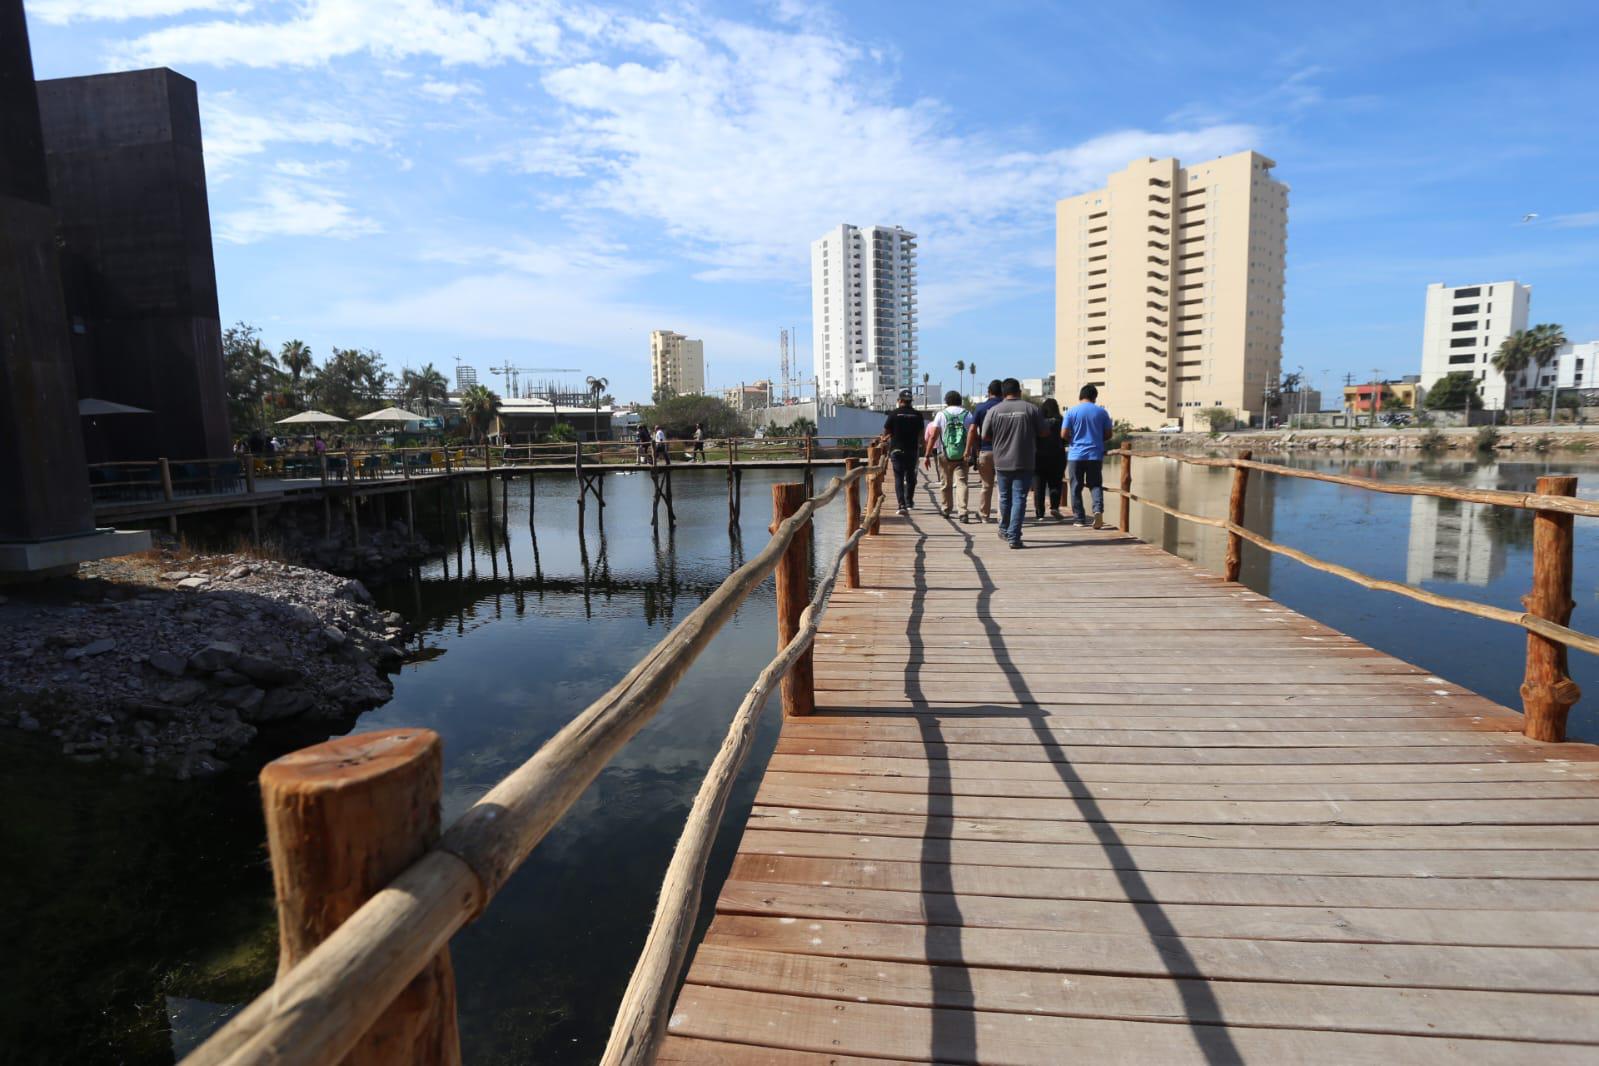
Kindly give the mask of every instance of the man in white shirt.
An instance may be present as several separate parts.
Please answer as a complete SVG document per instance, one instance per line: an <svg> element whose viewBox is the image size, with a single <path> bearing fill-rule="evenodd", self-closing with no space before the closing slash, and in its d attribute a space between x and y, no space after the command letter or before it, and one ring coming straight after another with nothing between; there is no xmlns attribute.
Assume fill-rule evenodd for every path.
<svg viewBox="0 0 1599 1066"><path fill-rule="evenodd" d="M944 397L946 407L935 416L927 443L926 456L936 461L941 480L941 499L943 516L949 517L953 515L955 476L959 473L961 523L967 523L969 516L969 476L970 464L967 457L967 446L973 423L973 415L963 407L960 392L950 390Z"/></svg>

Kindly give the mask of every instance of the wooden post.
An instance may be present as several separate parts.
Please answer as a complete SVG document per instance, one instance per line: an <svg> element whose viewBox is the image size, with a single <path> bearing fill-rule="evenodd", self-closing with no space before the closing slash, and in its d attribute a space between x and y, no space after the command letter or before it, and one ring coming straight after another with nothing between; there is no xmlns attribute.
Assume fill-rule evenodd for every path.
<svg viewBox="0 0 1599 1066"><path fill-rule="evenodd" d="M414 498L414 489L407 488L404 493L408 542L409 548L414 552L416 544Z"/></svg>
<svg viewBox="0 0 1599 1066"><path fill-rule="evenodd" d="M1131 501L1129 495L1132 489L1132 468L1133 456L1130 442L1124 442L1120 452L1121 465L1120 474L1120 488L1122 492L1118 527L1121 532L1126 533L1130 532Z"/></svg>
<svg viewBox="0 0 1599 1066"><path fill-rule="evenodd" d="M1229 522L1239 526L1244 525L1248 469L1234 466L1233 477L1229 502ZM1242 538L1230 531L1227 536L1224 579L1235 582L1239 580L1242 560L1241 555ZM1246 450L1241 452L1237 458L1248 461L1252 456L1252 451Z"/></svg>
<svg viewBox="0 0 1599 1066"><path fill-rule="evenodd" d="M243 462L247 492L253 495L256 491L254 468L254 456L246 456Z"/></svg>
<svg viewBox="0 0 1599 1066"><path fill-rule="evenodd" d="M1563 643L1529 632L1524 680L1521 689L1524 710L1523 733L1531 739L1549 742L1565 741L1568 712L1581 696L1580 688L1568 675L1568 649ZM1573 515L1536 510L1533 525L1533 590L1521 601L1529 614L1567 626L1573 609ZM1566 476L1539 476L1535 490L1539 495L1575 496L1578 478Z"/></svg>
<svg viewBox="0 0 1599 1066"><path fill-rule="evenodd" d="M776 569L776 584L778 631L777 647L783 649L799 631L801 617L809 602L809 550L812 525L808 522L795 535ZM812 667L812 652L808 649L783 678L781 687L784 716L809 715L814 709L814 681ZM803 484L784 483L772 485L773 513L772 531L804 505L806 496Z"/></svg>
<svg viewBox="0 0 1599 1066"><path fill-rule="evenodd" d="M874 509L882 498L882 474L869 472L866 476L868 483L867 508L868 514ZM874 443L867 448L867 463L869 468L877 466L882 459L882 445ZM868 536L875 536L880 534L880 516L879 519L872 521L868 528Z"/></svg>
<svg viewBox="0 0 1599 1066"><path fill-rule="evenodd" d="M443 748L437 734L427 729L394 729L337 738L278 758L261 770L260 781L279 922L279 980L368 900L424 854L439 836ZM377 1066L388 1063L460 1064L454 979L447 948L425 965L341 1062L347 1066Z"/></svg>
<svg viewBox="0 0 1599 1066"><path fill-rule="evenodd" d="M861 520L860 507L859 478L849 482L846 488L846 540L859 529ZM858 546L847 555L844 568L845 588L858 589L860 585L859 550ZM844 460L846 477L857 469L859 462L856 457L849 457Z"/></svg>
<svg viewBox="0 0 1599 1066"><path fill-rule="evenodd" d="M159 468L163 497L169 503L174 500L174 492L169 460L162 456L159 460ZM176 535L178 530L177 517L175 512L168 514L168 521L169 533Z"/></svg>

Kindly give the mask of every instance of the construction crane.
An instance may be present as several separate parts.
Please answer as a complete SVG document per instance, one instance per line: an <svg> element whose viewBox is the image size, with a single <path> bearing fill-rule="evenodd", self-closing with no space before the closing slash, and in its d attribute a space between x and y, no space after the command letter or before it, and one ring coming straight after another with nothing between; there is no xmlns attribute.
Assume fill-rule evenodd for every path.
<svg viewBox="0 0 1599 1066"><path fill-rule="evenodd" d="M579 368L524 367L512 366L507 361L506 365L489 368L490 372L502 375L507 395L513 397L518 396L518 387L521 374L548 373L574 373L581 372Z"/></svg>

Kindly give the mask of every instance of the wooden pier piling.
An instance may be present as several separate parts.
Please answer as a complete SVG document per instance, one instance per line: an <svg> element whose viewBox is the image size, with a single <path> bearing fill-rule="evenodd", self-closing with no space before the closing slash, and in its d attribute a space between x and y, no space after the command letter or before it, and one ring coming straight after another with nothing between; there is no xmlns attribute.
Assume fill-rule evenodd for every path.
<svg viewBox="0 0 1599 1066"><path fill-rule="evenodd" d="M783 650L799 631L802 615L809 600L809 553L811 538L811 524L807 521L790 542L776 570L776 588L778 627L777 648ZM812 674L812 652L807 648L784 678L781 685L782 703L785 716L809 715L815 707L814 681ZM783 483L772 485L773 510L772 533L804 505L808 496L804 484Z"/></svg>
<svg viewBox="0 0 1599 1066"><path fill-rule="evenodd" d="M1521 692L1524 712L1524 733L1535 740L1565 741L1567 713L1580 697L1580 688L1569 675L1567 646L1563 643L1528 632L1526 666ZM1563 626L1568 624L1575 605L1572 597L1574 544L1573 515L1540 510L1533 513L1533 574L1531 591L1522 601L1528 613ZM1537 479L1536 493L1545 496L1576 496L1577 477L1544 476Z"/></svg>

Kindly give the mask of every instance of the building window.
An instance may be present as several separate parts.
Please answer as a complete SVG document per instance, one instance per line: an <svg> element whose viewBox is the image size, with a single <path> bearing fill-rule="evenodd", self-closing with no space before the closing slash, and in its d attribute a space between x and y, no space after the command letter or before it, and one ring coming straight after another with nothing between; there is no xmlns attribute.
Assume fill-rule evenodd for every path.
<svg viewBox="0 0 1599 1066"><path fill-rule="evenodd" d="M1477 327L1477 323L1475 320L1456 322L1452 324L1452 331L1456 332L1467 331L1475 331Z"/></svg>
<svg viewBox="0 0 1599 1066"><path fill-rule="evenodd" d="M1475 339L1469 338L1459 338L1451 339L1449 346L1451 348L1463 348L1475 346Z"/></svg>
<svg viewBox="0 0 1599 1066"><path fill-rule="evenodd" d="M1481 296L1481 287L1469 287L1455 290L1453 294L1456 299Z"/></svg>
<svg viewBox="0 0 1599 1066"><path fill-rule="evenodd" d="M1478 312L1480 304L1466 304L1464 305L1458 305L1453 308L1453 314L1457 315L1466 314L1474 314Z"/></svg>

